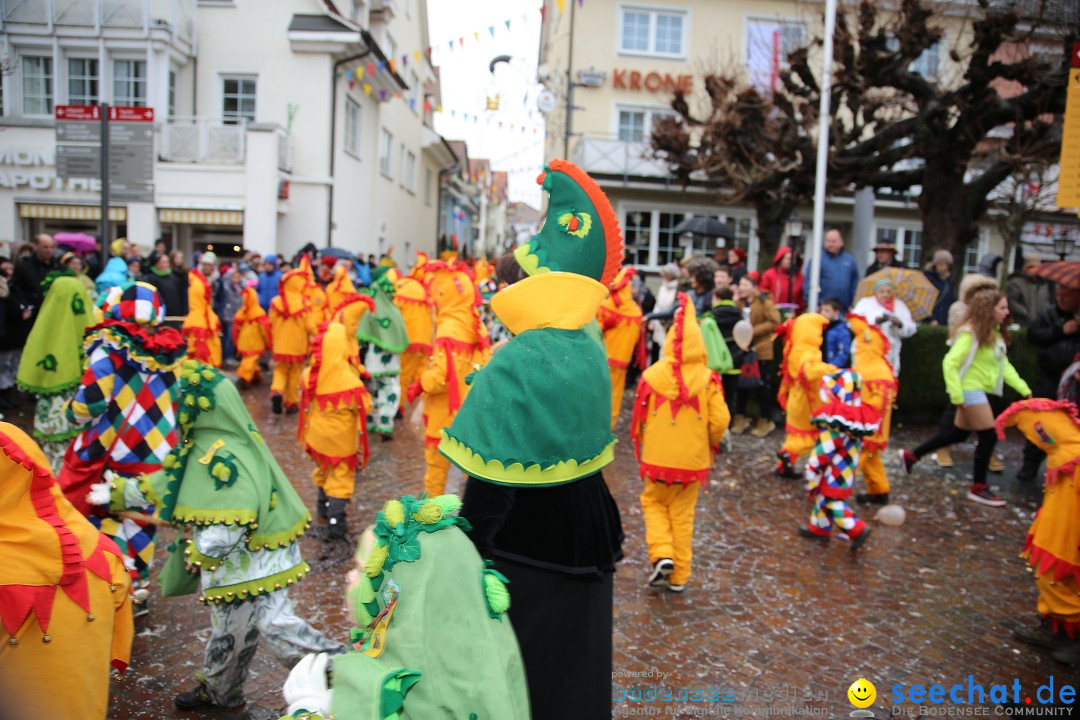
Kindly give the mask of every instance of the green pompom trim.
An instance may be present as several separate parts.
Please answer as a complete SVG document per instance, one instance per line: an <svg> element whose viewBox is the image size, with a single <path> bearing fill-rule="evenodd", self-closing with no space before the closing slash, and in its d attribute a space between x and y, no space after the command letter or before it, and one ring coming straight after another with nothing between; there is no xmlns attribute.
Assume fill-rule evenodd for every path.
<svg viewBox="0 0 1080 720"><path fill-rule="evenodd" d="M42 432L35 428L33 431L33 436L43 442L65 442L75 437L81 432L81 428L77 428L55 435L50 435Z"/></svg>
<svg viewBox="0 0 1080 720"><path fill-rule="evenodd" d="M310 566L304 561L292 568L267 577L236 584L207 589L199 600L205 604L230 603L239 602L272 592L279 589L290 587L310 572Z"/></svg>
<svg viewBox="0 0 1080 720"><path fill-rule="evenodd" d="M58 394L75 387L81 385L81 373L79 377L71 381L47 387L33 385L19 380L16 381L17 386L25 392L38 396L50 396ZM77 430L74 434L78 434Z"/></svg>
<svg viewBox="0 0 1080 720"><path fill-rule="evenodd" d="M510 607L510 594L506 586L510 581L502 574L493 568L493 562L485 559L482 580L485 601L488 611L489 617L501 621L501 617Z"/></svg>

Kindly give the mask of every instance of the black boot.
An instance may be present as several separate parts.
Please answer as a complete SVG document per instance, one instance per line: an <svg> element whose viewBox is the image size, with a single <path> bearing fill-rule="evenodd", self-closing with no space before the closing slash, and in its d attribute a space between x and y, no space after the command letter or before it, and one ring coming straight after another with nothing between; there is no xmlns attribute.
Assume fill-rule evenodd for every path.
<svg viewBox="0 0 1080 720"><path fill-rule="evenodd" d="M860 504L869 504L884 505L888 504L890 498L889 493L875 494L865 493L855 495L856 502Z"/></svg>
<svg viewBox="0 0 1080 720"><path fill-rule="evenodd" d="M1064 633L1054 633L1050 620L1042 620L1039 624L1031 627L1016 628L1011 632L1014 638L1026 644L1052 650L1058 650L1072 643Z"/></svg>
<svg viewBox="0 0 1080 720"><path fill-rule="evenodd" d="M7 388L0 391L0 409L5 410L12 410L16 409L20 406L13 396L15 391L14 388Z"/></svg>
<svg viewBox="0 0 1080 720"><path fill-rule="evenodd" d="M328 499L323 488L319 487L317 490L317 516L321 521L328 521Z"/></svg>
<svg viewBox="0 0 1080 720"><path fill-rule="evenodd" d="M348 503L346 499L330 497L327 502L327 510L329 526L327 536L328 540L339 540L344 538L347 532L347 524L346 511Z"/></svg>
<svg viewBox="0 0 1080 720"><path fill-rule="evenodd" d="M272 407L272 412L279 415L282 414L282 409L283 399L282 395L278 393L274 393L271 397Z"/></svg>

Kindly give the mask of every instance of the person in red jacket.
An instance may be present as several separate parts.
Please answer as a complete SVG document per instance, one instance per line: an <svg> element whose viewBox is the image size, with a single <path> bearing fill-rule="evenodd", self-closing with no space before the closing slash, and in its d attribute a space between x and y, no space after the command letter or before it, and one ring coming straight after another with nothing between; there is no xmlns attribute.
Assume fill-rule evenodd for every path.
<svg viewBox="0 0 1080 720"><path fill-rule="evenodd" d="M785 246L778 249L771 267L762 274L759 289L763 291L768 291L775 304L796 304L798 313L804 312L806 306L803 295L803 278L796 265L796 270L792 273L792 248Z"/></svg>

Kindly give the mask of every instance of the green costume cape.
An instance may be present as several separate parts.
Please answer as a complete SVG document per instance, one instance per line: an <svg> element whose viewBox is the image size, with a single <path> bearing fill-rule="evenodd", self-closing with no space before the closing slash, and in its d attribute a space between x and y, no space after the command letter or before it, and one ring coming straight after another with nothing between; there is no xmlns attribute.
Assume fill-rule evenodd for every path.
<svg viewBox="0 0 1080 720"><path fill-rule="evenodd" d="M253 551L287 546L296 541L309 525L310 515L299 496L269 450L243 403L233 383L212 367L189 361L181 374L180 405L178 416L179 444L164 460L164 472L155 476L155 485L163 499L160 517L176 524L220 524L249 526L246 546Z"/></svg>
<svg viewBox="0 0 1080 720"><path fill-rule="evenodd" d="M530 713L524 667L511 623L503 615L511 603L503 576L487 567L461 528L469 528L465 519L451 515L461 504L453 494L418 500L410 496L388 502L378 515L373 534L366 533L356 557L366 570L348 593L351 615L359 627L352 632L353 652L333 658L333 716L341 720L413 718L528 718ZM392 614L385 610L393 602Z"/></svg>
<svg viewBox="0 0 1080 720"><path fill-rule="evenodd" d="M605 195L590 177L571 163L553 160L540 181L550 195L546 220L539 233L514 252L520 266L531 276L497 293L491 300L492 310L515 336L483 369L473 374L469 394L450 427L444 430L438 450L468 475L501 485L549 486L571 482L597 472L613 460L615 437L610 430L611 384L605 351L595 336L595 316L621 263L622 240L616 217Z"/></svg>
<svg viewBox="0 0 1080 720"><path fill-rule="evenodd" d="M359 291L372 297L375 302L375 311L363 314L357 328L357 339L363 343L370 343L383 350L396 354L404 352L409 345L409 341L403 316L393 300L394 293L393 284L385 277L388 267L381 267L373 270L373 281L371 286Z"/></svg>
<svg viewBox="0 0 1080 720"><path fill-rule="evenodd" d="M29 335L23 351L17 375L17 385L25 391L37 395L53 395L79 385L83 372L83 339L86 328L93 323L93 305L82 282L69 270L65 273L52 273L46 281L47 289L38 317Z"/></svg>

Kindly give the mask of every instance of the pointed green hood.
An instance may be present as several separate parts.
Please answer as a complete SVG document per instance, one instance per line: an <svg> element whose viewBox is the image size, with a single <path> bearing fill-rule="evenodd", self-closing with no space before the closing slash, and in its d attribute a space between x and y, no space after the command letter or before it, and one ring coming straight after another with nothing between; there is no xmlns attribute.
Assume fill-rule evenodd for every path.
<svg viewBox="0 0 1080 720"><path fill-rule="evenodd" d="M85 329L93 323L93 305L82 282L71 273L54 273L46 280L47 288L43 304L23 350L17 376L17 383L24 391L37 395L52 395L79 385L83 371L83 341Z"/></svg>

